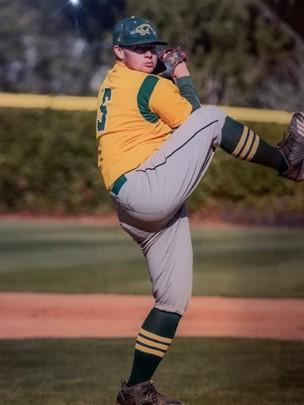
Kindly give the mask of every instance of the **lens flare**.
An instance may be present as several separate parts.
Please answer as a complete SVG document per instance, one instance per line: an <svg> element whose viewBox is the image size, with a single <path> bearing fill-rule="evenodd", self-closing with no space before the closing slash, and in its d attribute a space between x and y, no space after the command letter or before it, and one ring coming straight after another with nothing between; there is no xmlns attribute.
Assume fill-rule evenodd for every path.
<svg viewBox="0 0 304 405"><path fill-rule="evenodd" d="M75 6L79 5L80 1L78 0L69 0L72 5Z"/></svg>

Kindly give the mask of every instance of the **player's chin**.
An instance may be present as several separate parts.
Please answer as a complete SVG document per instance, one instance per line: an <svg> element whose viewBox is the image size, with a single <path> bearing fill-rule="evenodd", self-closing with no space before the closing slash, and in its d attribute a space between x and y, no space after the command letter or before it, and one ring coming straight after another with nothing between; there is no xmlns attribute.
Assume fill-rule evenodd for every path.
<svg viewBox="0 0 304 405"><path fill-rule="evenodd" d="M152 73L154 71L155 67L155 65L153 64L146 64L142 66L141 71L145 73Z"/></svg>

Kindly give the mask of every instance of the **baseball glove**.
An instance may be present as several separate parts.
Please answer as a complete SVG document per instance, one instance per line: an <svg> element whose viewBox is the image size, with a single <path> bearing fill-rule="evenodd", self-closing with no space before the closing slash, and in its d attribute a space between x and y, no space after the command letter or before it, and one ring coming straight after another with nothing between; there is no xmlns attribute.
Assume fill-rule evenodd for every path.
<svg viewBox="0 0 304 405"><path fill-rule="evenodd" d="M175 48L167 48L163 49L158 52L158 56L161 61L164 65L165 66L165 70L159 74L162 76L167 77L172 77L175 69L178 64L187 60L187 57L186 52L179 47Z"/></svg>
<svg viewBox="0 0 304 405"><path fill-rule="evenodd" d="M292 115L291 121L289 125L287 133L284 137L282 141L277 146L279 150L285 159L288 165L288 169L284 172L279 174L282 176L295 181L304 181L304 114L301 112L297 112Z"/></svg>

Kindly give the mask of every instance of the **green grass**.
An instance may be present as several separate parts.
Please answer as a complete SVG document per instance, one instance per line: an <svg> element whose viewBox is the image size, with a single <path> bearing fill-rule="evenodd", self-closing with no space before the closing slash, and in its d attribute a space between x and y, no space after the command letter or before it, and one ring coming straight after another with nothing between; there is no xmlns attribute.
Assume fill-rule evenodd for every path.
<svg viewBox="0 0 304 405"><path fill-rule="evenodd" d="M68 292L69 293L84 292L149 294L151 290L144 259L138 246L118 227L108 227L97 225L81 225L76 223L44 222L29 222L0 220L0 291ZM203 229L194 228L192 232L194 249L194 277L193 290L195 295L210 295L256 297L304 297L304 229L261 228Z"/></svg>
<svg viewBox="0 0 304 405"><path fill-rule="evenodd" d="M178 338L164 360L155 378L159 390L178 399L182 400L189 405L303 405L304 391L304 343L248 340L242 339L224 339ZM0 391L1 405L113 405L120 379L128 375L134 341L129 339L100 339L70 340L38 340L0 341Z"/></svg>
<svg viewBox="0 0 304 405"><path fill-rule="evenodd" d="M138 247L117 227L105 227L97 225L81 225L77 223L2 221L0 223L0 291L86 292L149 293L150 289L144 260ZM190 405L299 405L303 403L304 393L304 342L282 342L274 340L178 338L164 360L155 377L159 390ZM134 344L133 339L37 339L39 340L0 341L0 405L114 405L120 379L128 375ZM192 231L195 257L194 266L194 293L209 295L268 297L304 297L304 229L264 229L260 228L204 229L196 228Z"/></svg>

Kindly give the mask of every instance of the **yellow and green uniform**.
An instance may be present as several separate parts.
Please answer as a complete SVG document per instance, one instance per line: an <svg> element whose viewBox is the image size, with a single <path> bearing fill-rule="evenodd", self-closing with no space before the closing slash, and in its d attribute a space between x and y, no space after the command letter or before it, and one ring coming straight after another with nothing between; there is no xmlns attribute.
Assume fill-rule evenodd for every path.
<svg viewBox="0 0 304 405"><path fill-rule="evenodd" d="M174 128L178 127L188 118L192 111L192 106L188 100L181 95L179 89L170 81L161 77L129 69L121 62L117 62L109 72L101 85L98 97L97 126L98 154L98 165L101 171L106 188L110 189L115 180L123 174L132 170L141 165L168 137Z"/></svg>
<svg viewBox="0 0 304 405"><path fill-rule="evenodd" d="M99 154L99 164L105 183L115 203L121 227L140 245L147 264L155 301L154 307L145 320L137 337L133 365L127 385L133 386L149 380L167 351L174 337L179 320L187 307L192 292L192 269L193 263L191 235L185 202L204 176L213 158L216 146L220 146L229 153L240 159L271 165L270 167L280 167L283 158L277 150L264 142L249 128L227 116L224 112L213 106L201 107L189 76L176 79L176 86L170 81L161 77L128 69L123 63L116 63L106 77L100 88L97 121L97 134Z"/></svg>

